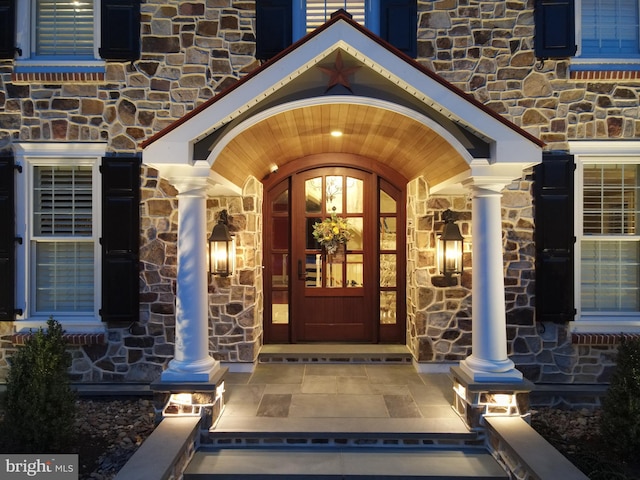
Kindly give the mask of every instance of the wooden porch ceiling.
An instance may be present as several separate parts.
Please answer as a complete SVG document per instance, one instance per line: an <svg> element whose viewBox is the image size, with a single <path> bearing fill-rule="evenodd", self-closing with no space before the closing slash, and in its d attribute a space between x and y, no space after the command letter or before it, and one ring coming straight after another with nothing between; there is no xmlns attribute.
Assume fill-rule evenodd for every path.
<svg viewBox="0 0 640 480"><path fill-rule="evenodd" d="M383 163L399 172L409 180L423 174L430 185L436 185L467 170L469 165L455 148L436 132L415 120L404 115L374 106L341 103L308 106L283 112L265 119L243 131L228 143L214 161L213 170L236 185L241 186L249 174L261 179L268 175L275 164L280 168L289 162L310 155L321 153L347 153L361 155ZM334 137L329 134L334 130L343 131L342 137Z"/></svg>

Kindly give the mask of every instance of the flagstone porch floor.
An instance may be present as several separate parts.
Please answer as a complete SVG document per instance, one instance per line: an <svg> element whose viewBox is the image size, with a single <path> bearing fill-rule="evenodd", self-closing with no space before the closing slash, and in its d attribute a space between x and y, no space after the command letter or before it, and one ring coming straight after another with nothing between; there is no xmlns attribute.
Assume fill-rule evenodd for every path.
<svg viewBox="0 0 640 480"><path fill-rule="evenodd" d="M259 363L252 373L228 373L225 380L225 408L221 417L211 432L211 437L218 440L243 435L280 434L284 438L312 431L316 439L324 434L328 438L336 438L343 434L358 432L360 436L374 438L400 436L407 438L428 435L431 439L440 436L451 442L456 436L469 438L470 432L451 407L453 391L449 374L420 374L412 365L366 364L341 363L331 364L306 364L302 363L268 364Z"/></svg>

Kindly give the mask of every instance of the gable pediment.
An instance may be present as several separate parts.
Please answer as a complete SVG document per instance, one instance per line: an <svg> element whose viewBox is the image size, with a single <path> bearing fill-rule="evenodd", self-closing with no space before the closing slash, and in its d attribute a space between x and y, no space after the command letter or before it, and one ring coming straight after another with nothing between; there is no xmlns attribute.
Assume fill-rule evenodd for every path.
<svg viewBox="0 0 640 480"><path fill-rule="evenodd" d="M156 164L206 160L219 175L238 185L239 177L227 178L240 162L247 162L246 172L260 178L268 173L273 158L288 162L287 153L305 155L320 153L319 149L334 148L322 138L306 138L308 134L325 135L336 123L340 129L349 127L357 134L350 140L345 138L337 151L369 155L368 143L375 154L382 146L397 144L396 157L417 159L405 173L408 179L425 173L430 165L419 163L425 156L425 150L418 148L430 143L439 145L436 155L451 159L447 172L431 176L430 183L441 182L448 175L457 175L476 158L485 158L489 163L512 162L528 164L538 163L542 143L433 73L397 51L346 17L338 16L229 88L144 143L145 154ZM335 69L338 57L349 72L347 81L330 87L331 68ZM408 133L423 143L404 141ZM413 144L414 150L407 150L407 144Z"/></svg>

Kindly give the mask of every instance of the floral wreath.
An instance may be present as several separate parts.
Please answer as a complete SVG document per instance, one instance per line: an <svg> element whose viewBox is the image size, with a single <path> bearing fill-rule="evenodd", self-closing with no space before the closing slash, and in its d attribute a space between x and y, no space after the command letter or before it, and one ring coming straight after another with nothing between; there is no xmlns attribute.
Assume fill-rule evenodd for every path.
<svg viewBox="0 0 640 480"><path fill-rule="evenodd" d="M338 248L339 245L348 243L352 235L352 232L348 223L347 219L337 217L335 213L332 213L330 218L326 218L321 222L316 222L313 226L313 235L317 242L330 254L334 254Z"/></svg>

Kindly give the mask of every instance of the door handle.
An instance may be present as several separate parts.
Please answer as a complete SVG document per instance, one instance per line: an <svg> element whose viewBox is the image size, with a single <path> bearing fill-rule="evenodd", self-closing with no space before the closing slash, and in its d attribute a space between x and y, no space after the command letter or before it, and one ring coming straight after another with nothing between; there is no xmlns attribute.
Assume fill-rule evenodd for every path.
<svg viewBox="0 0 640 480"><path fill-rule="evenodd" d="M301 280L306 280L306 277L303 272L302 261L303 260L298 260L298 279Z"/></svg>

